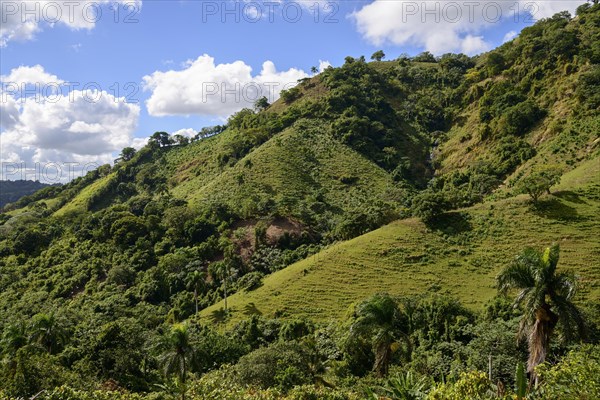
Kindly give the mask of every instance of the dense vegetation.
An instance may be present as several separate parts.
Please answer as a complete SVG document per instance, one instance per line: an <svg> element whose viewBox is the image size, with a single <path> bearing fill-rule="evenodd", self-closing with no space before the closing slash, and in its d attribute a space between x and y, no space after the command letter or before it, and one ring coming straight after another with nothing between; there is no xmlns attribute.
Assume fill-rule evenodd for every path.
<svg viewBox="0 0 600 400"><path fill-rule="evenodd" d="M436 58L427 53L383 62L383 51L373 55L374 62L348 57L342 67L329 69L283 93L280 101L270 105L264 99L232 116L224 126L203 128L193 140L157 131L142 150L124 149L114 166L105 165L63 186L47 188L21 199L0 215L0 321L2 357L0 396L51 399L289 398L293 399L416 398L450 399L536 396L549 399L598 397L597 373L600 368L597 251L593 236L598 228L598 133L600 129L600 4L580 6L576 19L563 12L523 30L518 38L481 57L449 54ZM508 298L513 287L522 290L515 309ZM521 321L529 340L514 340ZM564 250L559 263L557 247L539 252L558 240Z"/></svg>

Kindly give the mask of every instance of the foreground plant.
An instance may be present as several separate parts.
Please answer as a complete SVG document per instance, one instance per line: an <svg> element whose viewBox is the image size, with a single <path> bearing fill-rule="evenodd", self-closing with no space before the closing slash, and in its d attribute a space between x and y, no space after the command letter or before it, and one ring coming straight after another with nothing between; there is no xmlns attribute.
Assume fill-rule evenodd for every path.
<svg viewBox="0 0 600 400"><path fill-rule="evenodd" d="M546 360L551 337L558 323L561 322L565 328L563 333L569 338L576 334L582 334L584 329L584 321L580 312L572 302L577 287L577 279L571 272L556 272L559 259L559 245L554 245L541 252L529 248L525 249L515 260L498 275L497 280L499 290L504 293L512 289L520 290L515 299L515 307L520 306L523 312L519 333L527 335L529 354L527 369L531 379L537 384L537 378L534 368Z"/></svg>

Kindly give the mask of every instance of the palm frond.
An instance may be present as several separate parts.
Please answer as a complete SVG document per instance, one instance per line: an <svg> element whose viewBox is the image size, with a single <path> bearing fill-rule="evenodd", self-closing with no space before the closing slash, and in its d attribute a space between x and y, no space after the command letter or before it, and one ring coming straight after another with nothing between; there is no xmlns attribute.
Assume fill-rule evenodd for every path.
<svg viewBox="0 0 600 400"><path fill-rule="evenodd" d="M500 291L504 293L511 289L523 289L532 287L535 285L535 281L530 264L518 258L514 262L504 269L497 277L497 284Z"/></svg>
<svg viewBox="0 0 600 400"><path fill-rule="evenodd" d="M566 297L556 295L552 297L553 306L557 313L560 322L563 327L563 334L566 340L570 341L576 338L585 338L587 331L587 326L584 317L578 308Z"/></svg>
<svg viewBox="0 0 600 400"><path fill-rule="evenodd" d="M567 300L571 300L574 296L576 292L578 285L578 280L577 276L573 273L569 271L564 271L566 272L561 272L555 275L552 281L552 289L551 293L555 293L563 297Z"/></svg>

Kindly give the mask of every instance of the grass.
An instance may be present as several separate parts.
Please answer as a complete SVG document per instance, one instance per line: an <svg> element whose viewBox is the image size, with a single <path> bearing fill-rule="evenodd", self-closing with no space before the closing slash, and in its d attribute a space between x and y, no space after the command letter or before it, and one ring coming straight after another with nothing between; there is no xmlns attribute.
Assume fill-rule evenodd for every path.
<svg viewBox="0 0 600 400"><path fill-rule="evenodd" d="M114 174L110 174L99 179L85 187L70 201L68 202L54 213L54 217L65 217L71 215L84 214L87 210L89 200L96 192L109 183Z"/></svg>
<svg viewBox="0 0 600 400"><path fill-rule="evenodd" d="M554 195L544 197L539 207L532 207L525 195L483 204L448 214L436 227L428 227L415 219L400 220L352 240L335 244L317 254L290 266L265 278L263 286L251 292L229 296L228 304L232 310L230 324L257 312L267 316L280 316L286 318L308 317L317 321L342 318L352 304L378 292L387 292L397 295L409 295L430 291L456 296L468 307L477 310L496 294L495 277L502 267L525 247L543 248L557 241L561 246L560 268L575 270L581 277L582 286L577 300L596 302L600 301L600 251L596 234L600 232L599 199L600 177L597 173L599 157L567 174L562 185L554 190ZM201 317L208 318L224 306L222 301L200 312ZM581 186L581 177L594 177Z"/></svg>
<svg viewBox="0 0 600 400"><path fill-rule="evenodd" d="M241 160L234 166L192 194L189 199L191 204L216 201L225 203L242 214L245 214L243 207L269 201L277 203L288 202L293 211L307 197L321 195L332 207L346 211L352 207L350 198L365 198L369 201L383 198L385 193L394 186L393 180L386 172L348 147L315 130L291 128L276 136ZM341 182L345 178L350 178L352 183L348 184Z"/></svg>

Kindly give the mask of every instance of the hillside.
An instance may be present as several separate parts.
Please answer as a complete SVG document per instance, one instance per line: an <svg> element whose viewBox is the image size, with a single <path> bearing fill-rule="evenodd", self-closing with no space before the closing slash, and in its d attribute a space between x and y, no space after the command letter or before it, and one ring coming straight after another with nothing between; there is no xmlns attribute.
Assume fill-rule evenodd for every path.
<svg viewBox="0 0 600 400"><path fill-rule="evenodd" d="M600 229L600 158L597 157L566 174L551 196L547 196L539 209L532 208L525 196L487 202L447 214L436 227L430 228L414 218L397 221L349 241L337 243L324 250L267 277L262 286L252 291L235 294L228 299L232 324L256 313L269 317L302 317L317 321L325 321L344 318L351 305L378 292L386 292L396 295L406 296L424 292L441 293L457 298L471 309L478 310L496 295L495 277L525 245L538 248L553 242L560 243L562 252L562 268L574 270L581 276L583 284L578 302L600 303L599 245L596 236ZM212 319L214 312L223 308L223 301L200 312L201 319Z"/></svg>
<svg viewBox="0 0 600 400"><path fill-rule="evenodd" d="M33 194L35 192L49 185L41 183L38 181L19 180L15 181L2 180L0 183L0 209L9 203L13 203L20 199L21 197Z"/></svg>
<svg viewBox="0 0 600 400"><path fill-rule="evenodd" d="M600 4L582 6L575 18L563 12L523 30L517 38L488 53L473 57L450 53L437 58L428 53L386 61L366 62L365 58L348 57L342 67L330 68L282 93L279 101L238 111L222 126L203 128L193 140L156 131L142 149L125 148L114 165L105 165L64 185L48 187L19 200L0 216L0 325L4 363L0 373L7 394L28 397L43 389L66 383L75 387L113 387L136 391L176 392L182 382L163 377L161 369L165 335L186 320L204 340L204 360L198 374L237 362L242 355L278 340L280 327L286 344L303 336L297 334L331 323L343 331L350 314L349 307L380 291L403 296L437 295L459 318L431 329L446 332L428 342L417 332L409 332L424 352L443 336L449 349L456 337L473 339L477 313L496 295L495 278L499 271L526 247L545 248L555 242L561 245L560 268L573 270L583 281L575 301L592 307L600 301L598 232L600 228ZM346 357L339 374L350 388L355 377L365 375L372 357L371 346L350 354L337 335L335 340L330 361ZM46 323L60 328L57 335L29 345L29 331ZM438 363L435 380L459 375L447 365L469 358L463 354ZM294 380L294 369L277 378ZM256 340L259 320L264 338ZM515 359L506 375L513 379ZM226 295L230 311L223 310Z"/></svg>

